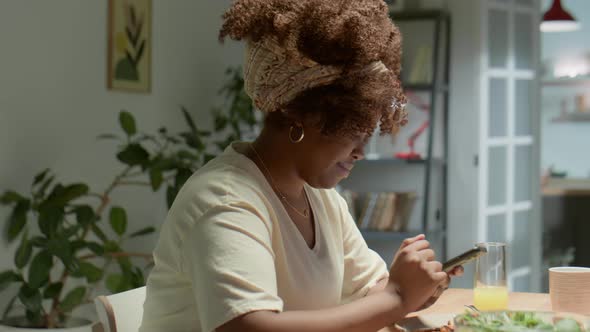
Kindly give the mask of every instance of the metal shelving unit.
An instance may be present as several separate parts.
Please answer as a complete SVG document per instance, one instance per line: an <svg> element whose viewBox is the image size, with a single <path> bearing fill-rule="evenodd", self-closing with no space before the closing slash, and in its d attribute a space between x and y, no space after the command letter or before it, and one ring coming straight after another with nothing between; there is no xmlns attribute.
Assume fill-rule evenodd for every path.
<svg viewBox="0 0 590 332"><path fill-rule="evenodd" d="M422 233L432 236L440 236L442 259L446 259L447 235L447 183L448 129L449 95L450 38L451 24L450 17L447 12L439 10L396 12L389 14L396 23L424 21L434 23L433 35L432 70L432 83L403 84L405 90L424 94L428 94L430 100L429 119L431 124L428 132L426 153L423 159L412 160L398 159L393 157L366 159L358 164L383 164L393 167L398 167L410 165L410 167L423 167L424 185L423 192L421 229L404 232L385 232L366 230L361 231L366 240L385 241L398 241ZM434 180L432 174L435 169L440 171L440 186L441 202L436 211L431 211L432 205L430 201ZM436 127L442 128L442 156L434 156L433 147ZM435 227L429 227L429 218L433 214L436 219ZM435 124L439 122L439 127Z"/></svg>

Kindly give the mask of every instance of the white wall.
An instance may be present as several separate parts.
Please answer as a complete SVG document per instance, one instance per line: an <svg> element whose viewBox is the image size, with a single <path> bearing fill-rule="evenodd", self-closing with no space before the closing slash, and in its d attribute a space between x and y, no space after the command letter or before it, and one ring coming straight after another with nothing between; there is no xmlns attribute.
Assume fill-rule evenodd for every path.
<svg viewBox="0 0 590 332"><path fill-rule="evenodd" d="M112 143L94 139L98 134L117 131L117 114L122 108L134 113L140 129L152 131L164 124L174 131L184 127L184 123L178 105L185 105L203 127L210 122L209 109L218 101L217 90L222 84L226 67L231 64L242 64L242 45L228 42L223 46L217 43L217 32L221 23L220 16L231 1L205 1L181 0L153 1L153 78L151 95L107 91L106 86L106 45L107 1L81 0L1 0L0 8L0 191L10 188L27 193L33 174L46 167L51 167L63 181L84 181L97 191L104 190L113 176L121 167L114 157L115 147ZM164 193L154 194L142 188L125 190L114 196L116 203L127 207L131 229L161 224L166 212ZM6 244L0 239L0 270L12 267L13 248L6 250ZM157 236L152 236L133 244L131 248L151 251ZM4 221L8 211L0 208L0 220ZM0 309L3 305L4 297L0 297Z"/></svg>
<svg viewBox="0 0 590 332"><path fill-rule="evenodd" d="M569 177L590 177L590 153L588 153L588 143L590 139L590 122L570 123L552 123L552 119L560 114L560 103L563 98L567 98L569 111L574 108L574 97L577 93L586 95L586 100L590 102L590 85L576 87L568 86L544 86L542 93L542 133L542 165L544 169L551 166L560 171L567 171ZM581 30L571 32L549 33L542 33L541 37L542 43L542 61L582 57L586 56L590 62L590 15L590 1L578 0L566 0L561 3L581 24ZM549 7L549 1L544 0L543 11Z"/></svg>

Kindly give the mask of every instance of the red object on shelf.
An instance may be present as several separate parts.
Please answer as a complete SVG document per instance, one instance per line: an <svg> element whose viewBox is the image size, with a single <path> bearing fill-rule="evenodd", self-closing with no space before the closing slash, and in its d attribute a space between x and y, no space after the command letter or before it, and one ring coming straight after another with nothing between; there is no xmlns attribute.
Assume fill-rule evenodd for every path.
<svg viewBox="0 0 590 332"><path fill-rule="evenodd" d="M410 152L400 152L395 154L396 158L407 160L420 160L424 158L421 155L415 151L415 142L424 132L429 126L430 120L426 119L417 130L412 133L407 142ZM430 107L431 106L423 102L419 96L408 92L407 95L409 99L410 103L416 106L421 110L427 113Z"/></svg>
<svg viewBox="0 0 590 332"><path fill-rule="evenodd" d="M396 153L395 156L397 158L407 160L421 160L422 158L422 156L418 153L412 151L410 152L404 152Z"/></svg>

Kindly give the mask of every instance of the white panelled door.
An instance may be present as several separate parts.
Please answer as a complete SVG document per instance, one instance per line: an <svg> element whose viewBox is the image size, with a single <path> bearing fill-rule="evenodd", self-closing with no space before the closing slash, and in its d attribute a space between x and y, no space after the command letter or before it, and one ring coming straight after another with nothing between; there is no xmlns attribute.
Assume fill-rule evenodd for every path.
<svg viewBox="0 0 590 332"><path fill-rule="evenodd" d="M508 243L508 283L512 291L530 291L538 289L540 260L540 246L541 226L539 208L539 151L538 147L539 127L537 112L538 89L537 70L539 48L539 0L482 0L482 36L481 89L479 186L478 241L495 241Z"/></svg>

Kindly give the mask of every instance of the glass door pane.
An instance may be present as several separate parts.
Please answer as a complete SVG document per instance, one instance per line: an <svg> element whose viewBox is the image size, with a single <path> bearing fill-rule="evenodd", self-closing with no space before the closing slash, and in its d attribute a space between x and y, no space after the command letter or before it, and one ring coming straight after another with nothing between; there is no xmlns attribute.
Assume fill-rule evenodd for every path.
<svg viewBox="0 0 590 332"><path fill-rule="evenodd" d="M498 214L496 215L492 215L488 217L487 222L487 236L486 241L493 242L501 242L506 243L507 240L506 235L506 228L507 230L506 221L506 214Z"/></svg>
<svg viewBox="0 0 590 332"><path fill-rule="evenodd" d="M516 13L515 16L514 48L515 52L516 69L523 69L525 70L533 68L533 32L531 28L533 25L533 19L531 14L525 13Z"/></svg>
<svg viewBox="0 0 590 332"><path fill-rule="evenodd" d="M508 118L507 113L508 104L507 97L507 86L506 79L497 79L495 78L490 80L489 116L489 137L504 137L508 134L507 125Z"/></svg>
<svg viewBox="0 0 590 332"><path fill-rule="evenodd" d="M489 16L488 29L489 53L489 67L505 68L507 67L508 57L508 50L509 46L508 39L508 12L503 10L490 10Z"/></svg>
<svg viewBox="0 0 590 332"><path fill-rule="evenodd" d="M532 157L532 145L521 145L515 147L515 161L514 184L515 184L514 191L514 201L517 202L530 201L532 198L532 177L533 171L532 164L533 166Z"/></svg>
<svg viewBox="0 0 590 332"><path fill-rule="evenodd" d="M516 80L515 103L515 136L530 136L532 133L531 129L533 120L532 116L533 112L532 108L533 103L531 102L533 98L533 80L528 80L520 79Z"/></svg>
<svg viewBox="0 0 590 332"><path fill-rule="evenodd" d="M488 168L488 206L502 205L506 204L507 200L506 196L507 170L507 147L493 147L489 149L488 155L489 159Z"/></svg>
<svg viewBox="0 0 590 332"><path fill-rule="evenodd" d="M524 211L519 211L514 213L514 235L508 250L512 261L511 264L512 270L528 266L530 266L531 254L530 217L532 212L529 209Z"/></svg>

